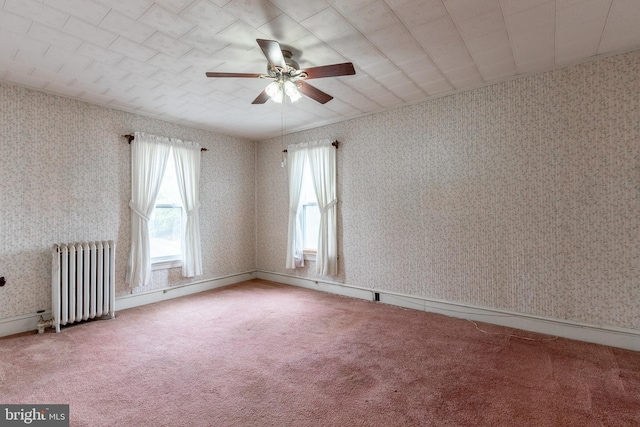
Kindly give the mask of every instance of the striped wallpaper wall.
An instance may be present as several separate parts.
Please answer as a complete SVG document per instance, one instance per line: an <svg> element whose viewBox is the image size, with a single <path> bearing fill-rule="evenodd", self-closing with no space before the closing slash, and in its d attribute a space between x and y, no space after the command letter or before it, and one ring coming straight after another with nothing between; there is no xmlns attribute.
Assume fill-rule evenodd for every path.
<svg viewBox="0 0 640 427"><path fill-rule="evenodd" d="M50 308L51 258L51 244L95 240L113 240L117 241L116 280L117 296L139 293L253 270L255 266L255 143L158 120L92 105L15 86L0 83L0 276L5 276L8 284L0 289L0 319L32 313ZM130 147L121 135L137 131L198 142L211 150L202 154L201 189L201 225L204 275L191 279L182 278L180 268L154 271L150 287L130 288L124 281L130 243Z"/></svg>
<svg viewBox="0 0 640 427"><path fill-rule="evenodd" d="M278 160L283 144L328 138L338 139L339 233L340 275L328 280L417 296L588 323L640 329L640 51L636 51L441 98L370 116L259 143L258 148L257 212L258 216L257 269L315 279L312 262L299 271L285 270L286 236L286 175Z"/></svg>

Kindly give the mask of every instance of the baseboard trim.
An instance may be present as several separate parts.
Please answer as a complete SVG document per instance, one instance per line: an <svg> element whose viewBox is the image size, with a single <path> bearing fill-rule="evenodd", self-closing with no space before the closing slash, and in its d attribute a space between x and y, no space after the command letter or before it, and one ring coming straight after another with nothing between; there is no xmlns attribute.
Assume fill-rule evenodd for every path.
<svg viewBox="0 0 640 427"><path fill-rule="evenodd" d="M273 272L258 270L256 274L257 278L357 298L374 301L377 292L380 302L406 308L436 313L458 318L476 321L554 336L636 351L640 351L640 330L597 325L532 315L504 310L494 309L424 298L381 290L358 287L335 282L310 279Z"/></svg>
<svg viewBox="0 0 640 427"><path fill-rule="evenodd" d="M210 279L200 281L181 286L169 287L142 293L127 295L116 299L116 310L118 311L153 303L214 289L245 281L256 278L255 272L251 271Z"/></svg>
<svg viewBox="0 0 640 427"><path fill-rule="evenodd" d="M116 298L116 317L118 311L188 295L222 287L256 278L255 271L250 271L216 278L203 280L184 285L164 288L142 293L128 295ZM36 331L40 313L35 313L0 319L0 337L12 335L32 331ZM48 310L41 314L45 320L51 319L51 310Z"/></svg>

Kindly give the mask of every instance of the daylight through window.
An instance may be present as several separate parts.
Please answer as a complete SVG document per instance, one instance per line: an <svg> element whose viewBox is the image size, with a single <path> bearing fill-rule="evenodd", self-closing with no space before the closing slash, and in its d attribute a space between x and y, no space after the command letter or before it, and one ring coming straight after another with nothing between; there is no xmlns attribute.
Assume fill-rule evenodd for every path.
<svg viewBox="0 0 640 427"><path fill-rule="evenodd" d="M181 260L182 251L182 224L183 210L177 182L173 152L171 151L168 158L165 172L153 213L152 214L149 222L150 244L151 263L157 263Z"/></svg>
<svg viewBox="0 0 640 427"><path fill-rule="evenodd" d="M304 167L302 186L300 200L300 222L302 230L303 240L303 252L313 253L317 252L320 220L320 213L315 192L312 181L310 168L307 160Z"/></svg>

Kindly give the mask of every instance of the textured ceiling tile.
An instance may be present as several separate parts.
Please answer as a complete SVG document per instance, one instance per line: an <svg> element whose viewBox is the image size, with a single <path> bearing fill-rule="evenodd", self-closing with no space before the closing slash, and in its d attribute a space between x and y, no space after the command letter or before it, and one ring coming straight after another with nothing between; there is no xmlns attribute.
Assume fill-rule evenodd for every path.
<svg viewBox="0 0 640 427"><path fill-rule="evenodd" d="M348 15L353 12L377 0L328 0L328 2L344 15Z"/></svg>
<svg viewBox="0 0 640 427"><path fill-rule="evenodd" d="M234 0L224 6L224 10L230 13L255 28L257 28L274 19L283 12L282 11L267 1L257 0Z"/></svg>
<svg viewBox="0 0 640 427"><path fill-rule="evenodd" d="M153 0L97 0L101 3L108 8L110 8L118 11L132 19L137 19L141 17L153 4Z"/></svg>
<svg viewBox="0 0 640 427"><path fill-rule="evenodd" d="M485 82L479 74L475 64L470 64L470 65L448 70L444 73L449 82L457 89L464 89L474 87L482 84Z"/></svg>
<svg viewBox="0 0 640 427"><path fill-rule="evenodd" d="M44 58L50 58L52 61L56 61L62 59L65 64L69 64L74 66L78 68L86 68L93 60L93 59L83 56L55 46L51 46L47 51L44 56Z"/></svg>
<svg viewBox="0 0 640 427"><path fill-rule="evenodd" d="M484 79L489 82L498 80L514 76L516 73L515 63L511 60L502 62L491 62L483 64L480 68L482 74Z"/></svg>
<svg viewBox="0 0 640 427"><path fill-rule="evenodd" d="M401 19L403 23L409 27L417 26L437 19L447 15L448 13L441 0L418 0L404 3L396 7L392 7L397 16Z"/></svg>
<svg viewBox="0 0 640 427"><path fill-rule="evenodd" d="M111 32L99 28L93 25L87 23L72 16L67 21L63 27L64 32L85 40L102 47L108 47L118 36Z"/></svg>
<svg viewBox="0 0 640 427"><path fill-rule="evenodd" d="M529 9L535 8L546 3L555 2L554 0L500 0L501 7L505 16L509 16L525 11Z"/></svg>
<svg viewBox="0 0 640 427"><path fill-rule="evenodd" d="M74 80L68 76L61 74L57 72L50 71L47 67L41 67L43 68L36 67L31 74L33 76L45 80L48 84L53 82L54 83L62 85L68 85ZM43 61L40 65L46 65Z"/></svg>
<svg viewBox="0 0 640 427"><path fill-rule="evenodd" d="M609 11L610 1L587 0L577 4L572 4L562 7L557 6L556 21L556 50L555 54L556 62L560 64L570 62L582 57L588 57L596 54L598 49Z"/></svg>
<svg viewBox="0 0 640 427"><path fill-rule="evenodd" d="M403 102L408 102L417 101L424 98L425 94L420 87L419 87L414 83L410 81L406 81L399 79L400 83L399 81L394 82L393 86L389 86L390 90L396 95L401 98Z"/></svg>
<svg viewBox="0 0 640 427"><path fill-rule="evenodd" d="M28 64L28 65L21 61L12 59L8 60L3 60L3 68L8 71L15 74L31 75L33 72L37 63L32 64Z"/></svg>
<svg viewBox="0 0 640 427"><path fill-rule="evenodd" d="M160 70L149 77L152 80L185 90L184 85L190 82L189 79L187 79L180 74L173 73L165 70ZM205 76L201 76L201 81L204 82L206 78Z"/></svg>
<svg viewBox="0 0 640 427"><path fill-rule="evenodd" d="M305 37L296 41L295 44L296 48L301 52L300 56L298 57L300 65L306 67L323 65L335 63L339 63L349 61L344 56L337 52L314 35L310 34Z"/></svg>
<svg viewBox="0 0 640 427"><path fill-rule="evenodd" d="M352 28L348 21L333 8L327 8L301 22L301 25L320 38L328 38L351 30Z"/></svg>
<svg viewBox="0 0 640 427"><path fill-rule="evenodd" d="M501 10L499 9L495 9L481 15L477 16L473 19L469 19L462 21L456 21L456 25L465 41L473 39L491 33L502 31L506 31L506 27Z"/></svg>
<svg viewBox="0 0 640 427"><path fill-rule="evenodd" d="M157 66L172 73L176 74L180 73L190 66L190 65L178 60L172 56L167 55L163 53L159 53L147 62L148 64Z"/></svg>
<svg viewBox="0 0 640 427"><path fill-rule="evenodd" d="M97 76L109 76L114 79L120 79L126 76L129 72L128 70L124 70L104 63L98 62L94 62L86 68L87 72Z"/></svg>
<svg viewBox="0 0 640 427"><path fill-rule="evenodd" d="M158 67L153 65L141 62L127 57L116 65L120 69L145 76L150 76L158 71Z"/></svg>
<svg viewBox="0 0 640 427"><path fill-rule="evenodd" d="M142 62L146 61L153 57L156 53L156 51L147 47L129 40L123 37L120 37L109 46L109 50L120 54L126 56L128 56Z"/></svg>
<svg viewBox="0 0 640 427"><path fill-rule="evenodd" d="M43 89L48 92L62 95L70 97L79 97L81 90L71 86L50 82L48 82Z"/></svg>
<svg viewBox="0 0 640 427"><path fill-rule="evenodd" d="M212 79L205 76L206 71L265 73L265 57L254 39L273 38L289 49L303 68L351 61L356 68L357 75L314 80L314 84L336 98L323 106L306 97L290 108L290 129L310 128L428 97L454 92L454 87L465 89L485 81L496 82L521 73L535 72L593 57L595 48L601 55L640 47L640 1L632 0L307 0L95 0L0 0L0 80L16 82L18 75L25 75L20 84L40 89L50 80L65 87L68 77L76 89L82 91L78 98L104 103L118 101L153 116L246 136L265 137L280 130L279 107L271 102L258 107L249 104L268 82L257 79ZM165 85L186 91L183 99L164 96L160 91ZM250 99L237 98L239 89ZM450 17L454 25L441 25ZM238 19L229 10L240 14Z"/></svg>
<svg viewBox="0 0 640 427"><path fill-rule="evenodd" d="M400 71L398 67L390 61L386 60L371 64L373 65L363 67L363 70L368 74L378 80L380 78L388 75L400 73Z"/></svg>
<svg viewBox="0 0 640 427"><path fill-rule="evenodd" d="M0 28L0 36L2 36L1 40L11 43L9 45L15 46L20 53L28 55L24 58L26 59L34 58L36 60L43 55L49 47L48 43L28 38L15 33L7 32Z"/></svg>
<svg viewBox="0 0 640 427"><path fill-rule="evenodd" d="M640 15L640 1L634 0L613 0L612 6L607 20L598 51L598 53L602 53L610 51L621 50L633 46L636 48L640 47L640 27L638 19Z"/></svg>
<svg viewBox="0 0 640 427"><path fill-rule="evenodd" d="M177 38L181 37L193 28L194 24L177 15L175 15L159 6L155 4L145 12L138 20L164 33Z"/></svg>
<svg viewBox="0 0 640 427"><path fill-rule="evenodd" d="M10 71L5 74L5 79L10 82L29 87L39 89L43 89L47 82L47 81L40 78L22 73L17 73Z"/></svg>
<svg viewBox="0 0 640 427"><path fill-rule="evenodd" d="M238 19L220 7L213 4L207 0L199 0L188 7L179 15L189 21L196 23L200 26L217 33L230 25Z"/></svg>
<svg viewBox="0 0 640 427"><path fill-rule="evenodd" d="M82 43L81 39L51 28L37 23L33 23L27 35L37 40L50 43L53 45L61 47L72 51L78 48Z"/></svg>
<svg viewBox="0 0 640 427"><path fill-rule="evenodd" d="M177 58L188 52L191 48L188 44L184 43L162 33L157 32L146 41L144 45L155 50Z"/></svg>
<svg viewBox="0 0 640 427"><path fill-rule="evenodd" d="M203 72L200 74L204 75L204 72L208 71L220 65L224 62L220 58L214 57L210 54L201 50L197 49L192 49L181 57L180 59L186 63L191 64L192 67L200 70Z"/></svg>
<svg viewBox="0 0 640 427"><path fill-rule="evenodd" d="M5 0L4 9L5 10L43 24L56 29L61 29L67 20L69 16L68 14L61 12L34 0Z"/></svg>
<svg viewBox="0 0 640 427"><path fill-rule="evenodd" d="M99 47L87 42L83 42L81 46L76 50L76 53L80 54L99 62L110 65L114 65L123 59L123 55L113 51Z"/></svg>
<svg viewBox="0 0 640 427"><path fill-rule="evenodd" d="M194 1L192 0L155 0L155 4L156 3L176 14L180 13L182 11Z"/></svg>
<svg viewBox="0 0 640 427"><path fill-rule="evenodd" d="M491 33L475 38L471 39L467 42L467 46L472 53L476 62L481 61L502 61L509 60L513 61L513 58L509 41L506 31L503 31Z"/></svg>
<svg viewBox="0 0 640 427"><path fill-rule="evenodd" d="M500 10L500 5L499 0L475 0L471 1L465 0L444 0L444 4L449 13L456 22L467 20L474 17L486 14L491 11Z"/></svg>
<svg viewBox="0 0 640 427"><path fill-rule="evenodd" d="M365 33L371 33L393 24L398 21L394 14L382 0L377 0L350 14L348 16L352 23Z"/></svg>
<svg viewBox="0 0 640 427"><path fill-rule="evenodd" d="M63 65L59 71L59 73L63 75L70 76L73 81L72 86L78 86L81 84L86 84L91 85L99 79L99 75L87 72L86 66L74 64L68 62Z"/></svg>
<svg viewBox="0 0 640 427"><path fill-rule="evenodd" d="M506 23L512 47L515 62L518 72L522 73L539 71L545 68L552 67L555 63L555 3L548 2L541 5L506 17Z"/></svg>
<svg viewBox="0 0 640 427"><path fill-rule="evenodd" d="M422 89L426 91L426 93L432 96L439 95L444 93L448 93L454 90L453 86L444 78L440 79L429 80L419 84Z"/></svg>
<svg viewBox="0 0 640 427"><path fill-rule="evenodd" d="M403 63L399 65L400 69L411 78L418 83L422 80L427 80L440 79L443 77L440 71L431 60L431 59L424 54L420 55L417 55Z"/></svg>
<svg viewBox="0 0 640 427"><path fill-rule="evenodd" d="M228 46L230 42L221 38L216 36L216 32L210 29L202 27L197 27L182 37L180 40L210 54L213 54L223 49Z"/></svg>
<svg viewBox="0 0 640 427"><path fill-rule="evenodd" d="M131 19L120 13L112 10L108 14L100 24L99 26L104 29L123 36L138 43L142 43L155 33L155 29L146 25Z"/></svg>
<svg viewBox="0 0 640 427"><path fill-rule="evenodd" d="M25 35L29 29L32 22L31 20L5 11L0 9L0 29L20 34Z"/></svg>
<svg viewBox="0 0 640 427"><path fill-rule="evenodd" d="M293 44L297 40L304 37L308 34L307 30L288 16L284 14L281 14L273 20L259 27L258 30L265 35L267 39L271 39L279 41L282 44Z"/></svg>
<svg viewBox="0 0 640 427"><path fill-rule="evenodd" d="M109 11L109 8L98 3L84 0L45 0L44 3L46 5L64 12L68 14L84 20L95 25L99 24Z"/></svg>
<svg viewBox="0 0 640 427"><path fill-rule="evenodd" d="M373 42L378 47L386 53L388 50L392 50L396 47L401 47L408 43L414 43L413 37L404 25L397 21L394 22L394 23L367 35L367 38Z"/></svg>
<svg viewBox="0 0 640 427"><path fill-rule="evenodd" d="M414 62L418 58L423 57L430 62L426 54L422 48L413 40L403 44L395 47L395 48L383 51L388 58L396 64L401 67L405 64Z"/></svg>
<svg viewBox="0 0 640 427"><path fill-rule="evenodd" d="M249 50L257 48L256 39L265 37L266 35L242 21L238 20L226 29L218 33L217 38L222 41L232 44L235 48L243 50Z"/></svg>
<svg viewBox="0 0 640 427"><path fill-rule="evenodd" d="M298 22L302 21L316 14L322 10L327 8L328 4L323 1L294 0L271 0L271 2L290 17Z"/></svg>

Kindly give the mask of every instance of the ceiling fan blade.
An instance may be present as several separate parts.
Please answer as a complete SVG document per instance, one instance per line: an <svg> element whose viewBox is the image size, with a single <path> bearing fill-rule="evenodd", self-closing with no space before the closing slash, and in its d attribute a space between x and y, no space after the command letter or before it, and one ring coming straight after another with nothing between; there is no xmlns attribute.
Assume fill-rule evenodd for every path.
<svg viewBox="0 0 640 427"><path fill-rule="evenodd" d="M314 67L303 70L307 75L307 79L321 78L328 77L340 76L349 75L354 75L355 71L354 67L352 63L347 62L347 63L336 64L316 67Z"/></svg>
<svg viewBox="0 0 640 427"><path fill-rule="evenodd" d="M324 104L333 99L333 97L322 91L310 85L303 81L298 81L299 87L299 91L305 95L309 97L322 104Z"/></svg>
<svg viewBox="0 0 640 427"><path fill-rule="evenodd" d="M267 95L266 90L263 90L258 96L252 103L253 104L262 104L266 103L269 98L270 98L268 94Z"/></svg>
<svg viewBox="0 0 640 427"><path fill-rule="evenodd" d="M262 50L269 63L273 67L278 67L282 68L286 70L286 65L284 57L282 53L280 45L277 41L261 39L255 39Z"/></svg>
<svg viewBox="0 0 640 427"><path fill-rule="evenodd" d="M206 76L209 77L222 77L243 78L257 78L263 75L262 74L248 73L239 73L217 72L206 72Z"/></svg>

